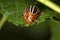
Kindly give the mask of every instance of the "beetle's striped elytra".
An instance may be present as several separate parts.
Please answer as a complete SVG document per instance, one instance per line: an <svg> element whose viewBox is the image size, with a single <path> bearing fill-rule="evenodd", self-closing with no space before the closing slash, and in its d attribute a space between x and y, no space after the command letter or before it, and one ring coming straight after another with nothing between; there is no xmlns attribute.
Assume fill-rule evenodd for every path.
<svg viewBox="0 0 60 40"><path fill-rule="evenodd" d="M30 7L25 8L25 10L23 14L23 18L24 20L27 24L31 24L31 23L36 21L40 13L40 11L38 7L33 5L28 6Z"/></svg>

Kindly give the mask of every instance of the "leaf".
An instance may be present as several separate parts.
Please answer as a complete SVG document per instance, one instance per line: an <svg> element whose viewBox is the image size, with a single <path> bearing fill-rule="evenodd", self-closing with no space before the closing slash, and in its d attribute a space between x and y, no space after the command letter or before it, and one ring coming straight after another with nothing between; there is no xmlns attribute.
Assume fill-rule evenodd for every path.
<svg viewBox="0 0 60 40"><path fill-rule="evenodd" d="M60 14L58 13L56 13L55 16L57 19L58 20L60 21Z"/></svg>
<svg viewBox="0 0 60 40"><path fill-rule="evenodd" d="M23 13L26 6L28 6L28 4L26 0L0 0L0 10L1 14L8 16L7 20L10 22L11 22L17 26L20 24L24 24L24 22L22 17L22 13ZM34 3L30 3L32 1L33 2L35 1L29 0L29 4L29 5L32 4Z"/></svg>
<svg viewBox="0 0 60 40"><path fill-rule="evenodd" d="M40 23L45 21L46 19L54 16L55 15L53 11L47 8L48 9L44 9L44 10L41 14L38 19Z"/></svg>
<svg viewBox="0 0 60 40"><path fill-rule="evenodd" d="M28 0L30 1L24 0L0 0L0 10L1 14L8 16L7 20L10 22L11 22L17 26L20 24L25 24L25 23L22 17L22 13L24 12L25 7L32 4L36 4L37 3L36 0L35 1L33 0ZM44 8L43 12L41 14L38 19L40 24L42 22L43 22L48 18L52 17L54 15L53 11L49 10L51 9L45 8Z"/></svg>

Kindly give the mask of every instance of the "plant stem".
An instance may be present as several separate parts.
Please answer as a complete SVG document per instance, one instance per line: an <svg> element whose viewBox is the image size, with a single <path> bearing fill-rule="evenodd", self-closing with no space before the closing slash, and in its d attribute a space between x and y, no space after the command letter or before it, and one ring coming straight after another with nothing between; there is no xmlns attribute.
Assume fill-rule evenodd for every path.
<svg viewBox="0 0 60 40"><path fill-rule="evenodd" d="M55 11L59 13L60 13L60 6L56 5L56 4L49 0L36 0L42 3Z"/></svg>
<svg viewBox="0 0 60 40"><path fill-rule="evenodd" d="M1 20L0 21L0 30L7 19L7 16L3 16Z"/></svg>

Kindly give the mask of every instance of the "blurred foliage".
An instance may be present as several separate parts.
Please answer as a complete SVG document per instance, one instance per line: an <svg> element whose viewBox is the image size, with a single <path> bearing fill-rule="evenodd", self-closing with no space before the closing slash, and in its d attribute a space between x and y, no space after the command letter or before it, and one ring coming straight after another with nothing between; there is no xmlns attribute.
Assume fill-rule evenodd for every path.
<svg viewBox="0 0 60 40"><path fill-rule="evenodd" d="M7 21L3 26L1 32L2 30L2 34L0 34L1 35L2 35L1 39L2 38L1 40L5 38L5 39L9 38L7 39L14 40L12 39L19 40L34 40L32 39L37 40L48 40L50 37L50 29L48 23L47 25L47 21L44 22L36 25L36 24L32 26L26 27L22 27L19 25L20 26L15 26L15 25ZM4 33L3 34L3 32L4 32ZM8 36L8 34L9 34L9 35ZM5 35L6 35L6 36L5 37ZM10 38L10 36L11 36L11 37ZM14 36L14 37L13 38L13 36Z"/></svg>
<svg viewBox="0 0 60 40"><path fill-rule="evenodd" d="M52 37L51 35L51 40L60 40L60 21L59 21L52 19L47 21L51 29Z"/></svg>
<svg viewBox="0 0 60 40"><path fill-rule="evenodd" d="M44 7L42 7L42 8L40 7L40 4L36 0L29 0L29 1L28 0L0 0L0 13L3 14L3 16L5 15L5 16L8 16L8 17L7 19L9 22L11 22L16 25L17 27L18 25L23 24L25 23L24 20L23 21L22 14L23 13L26 6L29 6L29 5L37 5L38 7L41 8L40 10L42 10L41 15L39 16L38 21L39 21L39 23L44 23L48 18L49 20L46 22L47 24L46 25L44 24L44 25L43 24L35 24L33 26L36 26L36 28L35 29L38 29L38 30L35 31L39 31L39 29L38 28L40 28L40 25L42 28L46 28L44 27L45 26L49 25L51 28L52 33L53 34L51 38L51 40L60 40L59 36L60 37L60 32L59 32L60 31L60 14L57 13L52 10L48 8L43 5ZM56 19L55 18L53 19L53 17L56 17ZM34 30L32 27L33 30L32 33ZM43 25L43 27L41 25ZM52 19L49 19L52 18ZM57 22L57 21L59 21ZM37 27L39 27L37 28ZM56 19L57 19L57 20ZM44 30L43 31L44 31Z"/></svg>

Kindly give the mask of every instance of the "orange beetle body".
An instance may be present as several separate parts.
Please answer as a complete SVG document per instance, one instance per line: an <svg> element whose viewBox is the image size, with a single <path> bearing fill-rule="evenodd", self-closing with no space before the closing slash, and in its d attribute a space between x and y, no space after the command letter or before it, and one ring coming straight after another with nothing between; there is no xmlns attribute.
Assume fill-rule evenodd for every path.
<svg viewBox="0 0 60 40"><path fill-rule="evenodd" d="M32 5L26 8L24 13L23 14L23 18L27 24L31 24L31 23L36 21L40 13L39 8L35 6Z"/></svg>

